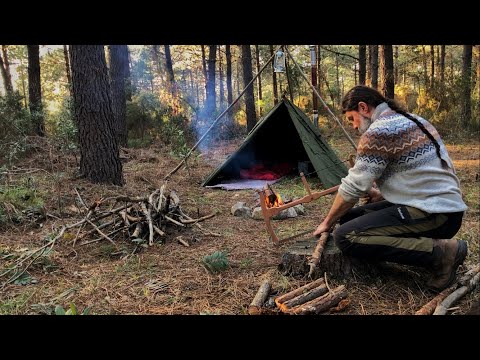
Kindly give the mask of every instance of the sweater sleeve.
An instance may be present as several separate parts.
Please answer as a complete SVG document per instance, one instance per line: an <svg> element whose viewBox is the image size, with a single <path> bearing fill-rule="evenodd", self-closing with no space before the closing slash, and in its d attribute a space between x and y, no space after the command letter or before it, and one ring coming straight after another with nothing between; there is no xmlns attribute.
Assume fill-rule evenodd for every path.
<svg viewBox="0 0 480 360"><path fill-rule="evenodd" d="M369 130L362 135L358 147L356 161L354 166L350 169L347 176L341 180L341 184L338 191L344 200L351 203L356 203L360 197L365 196L372 186L374 182L381 176L388 164L390 159L392 150L387 141L384 141L386 137L378 136L377 132Z"/></svg>

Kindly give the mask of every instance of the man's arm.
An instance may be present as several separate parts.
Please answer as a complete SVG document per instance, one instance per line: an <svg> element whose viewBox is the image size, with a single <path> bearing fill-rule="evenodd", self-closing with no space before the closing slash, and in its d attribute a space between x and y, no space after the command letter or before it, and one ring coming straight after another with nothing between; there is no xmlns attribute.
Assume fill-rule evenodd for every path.
<svg viewBox="0 0 480 360"><path fill-rule="evenodd" d="M341 195L338 192L327 216L326 217L313 233L314 236L319 236L321 233L329 231L340 217L347 213L355 204L355 203L345 201Z"/></svg>

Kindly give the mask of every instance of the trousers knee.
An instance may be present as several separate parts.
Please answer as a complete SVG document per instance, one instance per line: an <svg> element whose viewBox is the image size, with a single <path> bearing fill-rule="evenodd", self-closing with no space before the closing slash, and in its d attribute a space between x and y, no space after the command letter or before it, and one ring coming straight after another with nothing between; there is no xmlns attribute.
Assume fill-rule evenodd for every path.
<svg viewBox="0 0 480 360"><path fill-rule="evenodd" d="M351 242L346 238L346 234L338 229L333 232L333 238L337 247L343 252L347 252L351 245Z"/></svg>

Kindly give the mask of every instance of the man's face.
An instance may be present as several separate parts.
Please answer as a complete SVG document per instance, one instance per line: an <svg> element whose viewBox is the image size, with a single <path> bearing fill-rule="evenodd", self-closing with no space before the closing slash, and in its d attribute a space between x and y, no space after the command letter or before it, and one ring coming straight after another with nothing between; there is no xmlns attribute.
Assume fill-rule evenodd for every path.
<svg viewBox="0 0 480 360"><path fill-rule="evenodd" d="M351 124L353 128L357 130L360 134L363 134L369 127L372 123L372 121L370 117L365 116L361 115L358 111L346 111L345 115L347 119Z"/></svg>

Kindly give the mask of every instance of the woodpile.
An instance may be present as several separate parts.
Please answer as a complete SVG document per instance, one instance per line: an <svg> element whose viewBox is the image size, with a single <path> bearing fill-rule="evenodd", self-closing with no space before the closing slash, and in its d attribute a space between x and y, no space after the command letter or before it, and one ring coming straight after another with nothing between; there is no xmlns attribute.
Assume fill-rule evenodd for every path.
<svg viewBox="0 0 480 360"><path fill-rule="evenodd" d="M319 314L333 308L343 300L347 298L348 294L344 285L341 285L333 289L330 289L324 279L320 278L288 293L275 298L275 302L277 306L283 313L295 315L315 314Z"/></svg>
<svg viewBox="0 0 480 360"><path fill-rule="evenodd" d="M172 190L167 194L165 184L145 197L119 196L99 200L90 206L86 205L78 191L76 190L79 201L84 207L86 214L84 219L70 227L79 227L73 242L82 241L79 245L84 245L104 239L116 246L113 237L120 233L123 238L138 244L147 243L150 247L157 241L165 241L168 227L184 228L191 225L195 225L203 230L198 223L214 216L215 214L199 217L195 219L189 216L181 209L179 196ZM177 241L186 246L190 246L186 240L178 237ZM92 240L85 240L93 234L100 236ZM208 234L217 235L212 233Z"/></svg>

